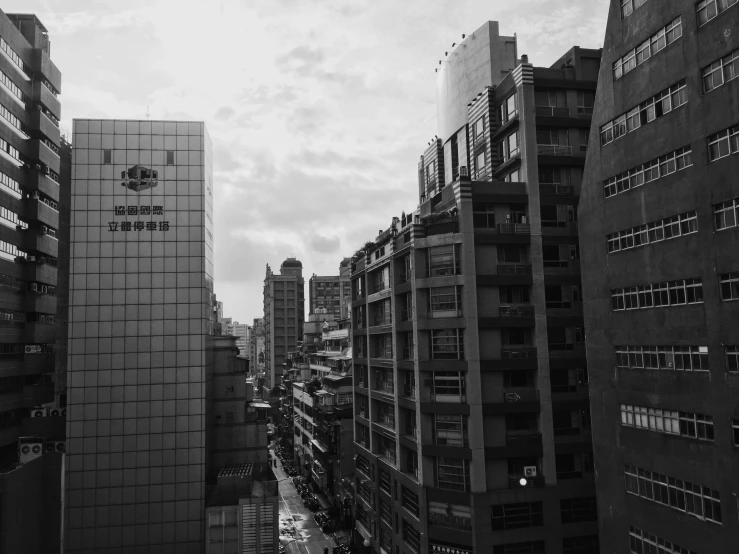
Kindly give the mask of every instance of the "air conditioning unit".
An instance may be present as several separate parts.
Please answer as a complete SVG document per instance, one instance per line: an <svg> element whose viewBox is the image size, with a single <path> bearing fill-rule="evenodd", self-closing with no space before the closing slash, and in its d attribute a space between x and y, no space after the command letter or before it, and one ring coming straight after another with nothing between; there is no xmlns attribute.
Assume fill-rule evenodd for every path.
<svg viewBox="0 0 739 554"><path fill-rule="evenodd" d="M46 285L42 285L41 287L41 291L43 294L47 294L48 292L48 286Z"/></svg>
<svg viewBox="0 0 739 554"><path fill-rule="evenodd" d="M32 198L36 200L37 200L41 197L40 196L37 190L32 193Z"/></svg>
<svg viewBox="0 0 739 554"><path fill-rule="evenodd" d="M41 228L41 234L43 235L47 235L48 233L48 228L46 225L42 225Z"/></svg>
<svg viewBox="0 0 739 554"><path fill-rule="evenodd" d="M57 408L54 408L50 410L49 415L52 417L59 417L61 414L61 410Z"/></svg>
<svg viewBox="0 0 739 554"><path fill-rule="evenodd" d="M43 407L36 407L31 409L31 418L47 417L47 408Z"/></svg>
<svg viewBox="0 0 739 554"><path fill-rule="evenodd" d="M38 292L38 288L39 288L37 283L33 283L30 285L30 289L35 292Z"/></svg>
<svg viewBox="0 0 739 554"><path fill-rule="evenodd" d="M32 263L36 262L36 257L34 256L26 256L25 260L30 263Z"/></svg>
<svg viewBox="0 0 739 554"><path fill-rule="evenodd" d="M47 441L45 442L44 443L44 453L50 453L55 451L55 443L52 441Z"/></svg>
<svg viewBox="0 0 739 554"><path fill-rule="evenodd" d="M66 453L66 443L63 441L55 441L54 444L54 451L58 453Z"/></svg>
<svg viewBox="0 0 739 554"><path fill-rule="evenodd" d="M34 354L40 352L41 348L39 345L26 345L24 350L26 354Z"/></svg>
<svg viewBox="0 0 739 554"><path fill-rule="evenodd" d="M26 228L20 225L17 225L16 228L17 231L25 231L26 229Z"/></svg>
<svg viewBox="0 0 739 554"><path fill-rule="evenodd" d="M62 408L60 412L61 417L66 417L67 413L67 412L66 408Z"/></svg>
<svg viewBox="0 0 739 554"><path fill-rule="evenodd" d="M523 468L524 476L528 478L532 478L537 476L537 467L535 466L524 466Z"/></svg>
<svg viewBox="0 0 739 554"><path fill-rule="evenodd" d="M18 450L19 454L19 461L22 465L40 457L43 453L44 447L43 439L36 437L20 437Z"/></svg>

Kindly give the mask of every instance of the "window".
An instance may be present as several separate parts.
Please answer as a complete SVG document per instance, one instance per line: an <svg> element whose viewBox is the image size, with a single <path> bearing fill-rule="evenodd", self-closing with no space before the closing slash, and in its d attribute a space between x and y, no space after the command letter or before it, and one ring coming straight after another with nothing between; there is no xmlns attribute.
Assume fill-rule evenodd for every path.
<svg viewBox="0 0 739 554"><path fill-rule="evenodd" d="M454 275L460 273L460 244L432 247L428 249L428 274L431 278L435 276Z"/></svg>
<svg viewBox="0 0 739 554"><path fill-rule="evenodd" d="M593 536L588 536L565 538L563 540L563 554L600 554L598 535Z"/></svg>
<svg viewBox="0 0 739 554"><path fill-rule="evenodd" d="M697 233L698 229L696 211L692 211L674 216L629 229L607 235L607 245L609 254L623 250L629 249L669 239L688 234Z"/></svg>
<svg viewBox="0 0 739 554"><path fill-rule="evenodd" d="M501 304L509 305L526 304L530 303L530 291L529 287L501 286L499 289L499 300Z"/></svg>
<svg viewBox="0 0 739 554"><path fill-rule="evenodd" d="M617 367L634 369L669 370L684 371L709 371L709 365L708 348L704 346L615 346Z"/></svg>
<svg viewBox="0 0 739 554"><path fill-rule="evenodd" d="M630 554L695 554L695 552L688 550L655 535L646 532L633 526L629 526L629 534Z"/></svg>
<svg viewBox="0 0 739 554"><path fill-rule="evenodd" d="M739 151L739 124L709 136L708 138L709 156L709 161L714 161L730 155Z"/></svg>
<svg viewBox="0 0 739 554"><path fill-rule="evenodd" d="M467 446L467 425L466 416L456 415L434 414L434 427L433 436L437 445L458 446Z"/></svg>
<svg viewBox="0 0 739 554"><path fill-rule="evenodd" d="M450 286L448 287L433 287L429 289L430 307L430 317L434 318L449 317L462 317L462 286Z"/></svg>
<svg viewBox="0 0 739 554"><path fill-rule="evenodd" d="M433 402L450 402L457 403L466 401L466 390L465 373L459 372L438 371L433 373L433 377L428 380L431 387L431 397Z"/></svg>
<svg viewBox="0 0 739 554"><path fill-rule="evenodd" d="M473 224L475 228L488 228L495 229L495 204L474 202L473 205Z"/></svg>
<svg viewBox="0 0 739 554"><path fill-rule="evenodd" d="M621 10L622 18L625 18L632 14L634 10L640 7L645 4L647 0L621 0Z"/></svg>
<svg viewBox="0 0 739 554"><path fill-rule="evenodd" d="M739 300L739 273L728 273L720 276L720 282L721 300L724 301Z"/></svg>
<svg viewBox="0 0 739 554"><path fill-rule="evenodd" d="M613 311L619 311L692 304L703 303L703 296L702 281L698 279L684 279L675 281L613 289L611 293Z"/></svg>
<svg viewBox="0 0 739 554"><path fill-rule="evenodd" d="M379 511L380 519L388 525L392 527L392 510L389 504L381 498L379 500Z"/></svg>
<svg viewBox="0 0 739 554"><path fill-rule="evenodd" d="M474 125L473 144L477 144L478 142L484 138L484 132L485 128L484 121L484 117L480 117Z"/></svg>
<svg viewBox="0 0 739 554"><path fill-rule="evenodd" d="M485 175L486 171L485 158L485 152L483 151L476 155L475 162L475 167L477 174L477 178L482 180Z"/></svg>
<svg viewBox="0 0 739 554"><path fill-rule="evenodd" d="M175 165L175 155L174 151L166 151L166 165Z"/></svg>
<svg viewBox="0 0 739 554"><path fill-rule="evenodd" d="M687 103L688 102L686 80L684 79L665 89L624 113L613 120L602 125L600 130L601 136L601 145L604 146L625 135L645 125ZM640 54L637 48L637 59Z"/></svg>
<svg viewBox="0 0 739 554"><path fill-rule="evenodd" d="M507 174L504 178L504 182L521 182L521 179L520 170L516 170Z"/></svg>
<svg viewBox="0 0 739 554"><path fill-rule="evenodd" d="M594 109L595 92L591 91L577 91L577 112L580 114L592 114Z"/></svg>
<svg viewBox="0 0 739 554"><path fill-rule="evenodd" d="M469 532L472 530L472 520L471 507L467 506L455 505L444 502L439 502L429 501L428 510L428 520L430 524Z"/></svg>
<svg viewBox="0 0 739 554"><path fill-rule="evenodd" d="M713 205L715 227L717 231L729 228L736 227L739 221L739 197L731 200Z"/></svg>
<svg viewBox="0 0 739 554"><path fill-rule="evenodd" d="M445 330L431 330L431 359L439 360L444 359L455 359L464 360L464 352L463 329L447 329Z"/></svg>
<svg viewBox="0 0 739 554"><path fill-rule="evenodd" d="M642 52L641 61L637 62L637 49L632 50L616 61L613 65L613 70L614 80L618 80L625 74L632 70L651 56L655 54L682 36L681 18L679 17L665 27L661 29L647 40L648 45L644 48L644 43L638 48L642 48Z"/></svg>
<svg viewBox="0 0 739 554"><path fill-rule="evenodd" d="M597 503L595 498L580 498L564 499L560 501L561 524L584 522L597 520Z"/></svg>
<svg viewBox="0 0 739 554"><path fill-rule="evenodd" d="M543 526L543 515L542 502L525 503L517 503L492 506L492 529L495 531Z"/></svg>
<svg viewBox="0 0 739 554"><path fill-rule="evenodd" d="M545 545L544 541L535 541L533 542L511 543L493 546L493 554L546 554Z"/></svg>
<svg viewBox="0 0 739 554"><path fill-rule="evenodd" d="M702 69L702 74L703 90L706 93L737 77L737 70L739 70L739 50L736 50Z"/></svg>
<svg viewBox="0 0 739 554"><path fill-rule="evenodd" d="M499 145L501 161L506 162L519 153L519 135L517 130L504 139Z"/></svg>
<svg viewBox="0 0 739 554"><path fill-rule="evenodd" d="M621 404L621 425L645 429L660 433L677 435L709 441L714 441L713 417L701 414L697 414Z"/></svg>
<svg viewBox="0 0 739 554"><path fill-rule="evenodd" d="M532 430L534 431L538 430L538 415L535 413L520 413L516 414L506 414L505 427L506 431L528 431Z"/></svg>
<svg viewBox="0 0 739 554"><path fill-rule="evenodd" d="M505 124L512 119L517 115L517 100L515 92L505 100L501 105L499 109L500 117L501 124Z"/></svg>
<svg viewBox="0 0 739 554"><path fill-rule="evenodd" d="M739 0L702 0L696 4L696 8L698 24L699 27L705 24L730 7L736 4Z"/></svg>
<svg viewBox="0 0 739 554"><path fill-rule="evenodd" d="M409 523L403 518L402 529L402 536L403 540L413 551L418 552L420 551L420 535L418 531Z"/></svg>
<svg viewBox="0 0 739 554"><path fill-rule="evenodd" d="M719 492L708 487L697 485L675 478L629 465L625 465L624 469L626 492L689 514L702 520L720 524L722 520Z"/></svg>
<svg viewBox="0 0 739 554"><path fill-rule="evenodd" d="M402 486L401 505L405 508L411 513L418 517L419 514L419 500L418 495L404 486Z"/></svg>
<svg viewBox="0 0 739 554"><path fill-rule="evenodd" d="M569 225L577 220L577 212L574 206L561 204L562 205L541 205L541 226L546 227L567 228Z"/></svg>
<svg viewBox="0 0 739 554"><path fill-rule="evenodd" d="M112 151L110 150L104 150L103 153L103 164L112 164Z"/></svg>
<svg viewBox="0 0 739 554"><path fill-rule="evenodd" d="M735 419L732 419L732 437L733 445L735 446L739 446L739 420Z"/></svg>
<svg viewBox="0 0 739 554"><path fill-rule="evenodd" d="M739 346L726 346L726 357L727 371L732 372L739 372Z"/></svg>
<svg viewBox="0 0 739 554"><path fill-rule="evenodd" d="M441 489L468 492L470 488L470 482L469 461L465 460L440 457L436 459L436 486Z"/></svg>

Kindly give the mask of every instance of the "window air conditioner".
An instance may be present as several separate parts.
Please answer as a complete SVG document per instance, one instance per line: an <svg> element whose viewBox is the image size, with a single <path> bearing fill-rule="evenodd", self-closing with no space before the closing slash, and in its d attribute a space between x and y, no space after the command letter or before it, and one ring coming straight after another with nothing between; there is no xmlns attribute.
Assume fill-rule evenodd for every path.
<svg viewBox="0 0 739 554"><path fill-rule="evenodd" d="M32 408L31 411L31 417L33 418L46 417L47 415L47 409L43 407L38 407L36 408Z"/></svg>
<svg viewBox="0 0 739 554"><path fill-rule="evenodd" d="M21 437L19 440L19 462L23 464L27 463L41 456L43 452L43 439L32 437Z"/></svg>
<svg viewBox="0 0 739 554"><path fill-rule="evenodd" d="M61 414L60 410L56 408L50 410L50 416L53 417L59 417Z"/></svg>
<svg viewBox="0 0 739 554"><path fill-rule="evenodd" d="M37 292L38 292L38 288L39 288L37 283L32 283L30 287L32 291Z"/></svg>
<svg viewBox="0 0 739 554"><path fill-rule="evenodd" d="M536 466L523 466L524 476L528 478L536 477L537 475L537 470Z"/></svg>
<svg viewBox="0 0 739 554"><path fill-rule="evenodd" d="M66 453L66 443L63 441L56 441L54 442L55 450L56 452L61 453Z"/></svg>

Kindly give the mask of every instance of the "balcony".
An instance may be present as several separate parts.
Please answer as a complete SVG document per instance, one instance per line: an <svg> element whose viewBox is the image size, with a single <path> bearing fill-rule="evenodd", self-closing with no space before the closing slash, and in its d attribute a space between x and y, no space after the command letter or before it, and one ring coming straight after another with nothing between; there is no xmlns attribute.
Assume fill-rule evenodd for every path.
<svg viewBox="0 0 739 554"><path fill-rule="evenodd" d="M541 106L535 106L535 115L539 117L558 117L563 118L570 117L570 112L568 107Z"/></svg>
<svg viewBox="0 0 739 554"><path fill-rule="evenodd" d="M574 187L569 185L564 185L556 183L548 184L550 183L540 183L539 186L540 195L564 195L571 196L575 194Z"/></svg>
<svg viewBox="0 0 739 554"><path fill-rule="evenodd" d="M417 387L414 385L405 385L403 391L403 397L415 399L417 398Z"/></svg>
<svg viewBox="0 0 739 554"><path fill-rule="evenodd" d="M386 326L392 324L392 318L390 314L378 314L374 316L373 323L374 326Z"/></svg>
<svg viewBox="0 0 739 554"><path fill-rule="evenodd" d="M394 382L390 380L385 380L383 381L379 381L376 386L374 390L381 393L392 395L394 394Z"/></svg>
<svg viewBox="0 0 739 554"><path fill-rule="evenodd" d="M51 90L47 87L39 80L33 82L32 91L32 100L45 106L58 120L61 116L61 104L57 97L55 97Z"/></svg>
<svg viewBox="0 0 739 554"><path fill-rule="evenodd" d="M413 345L408 347L404 347L402 350L402 355L401 360L413 360L414 358L414 349Z"/></svg>
<svg viewBox="0 0 739 554"><path fill-rule="evenodd" d="M60 170L60 156L51 149L43 140L37 139L32 139L29 141L28 154L28 158L38 161L44 165L48 166L51 170L58 174ZM35 165L33 161L31 165Z"/></svg>
<svg viewBox="0 0 739 554"><path fill-rule="evenodd" d="M27 202L24 217L27 220L34 220L51 227L55 228L59 228L59 212L40 200L36 199L29 199Z"/></svg>
<svg viewBox="0 0 739 554"><path fill-rule="evenodd" d="M27 252L31 254L38 253L56 258L58 254L59 241L48 234L43 234L31 229L27 229L24 233L22 244L22 248Z"/></svg>
<svg viewBox="0 0 739 554"><path fill-rule="evenodd" d="M36 106L39 108L31 111L30 127L34 129L38 129L41 133L54 143L59 143L60 137L60 130L57 123L54 122L52 114L46 115L42 110L42 106Z"/></svg>
<svg viewBox="0 0 739 554"><path fill-rule="evenodd" d="M502 359L531 359L537 357L537 349L532 347L520 346L502 346L501 353Z"/></svg>
<svg viewBox="0 0 739 554"><path fill-rule="evenodd" d="M501 223L497 225L498 231L501 234L523 234L527 235L531 233L530 224L518 223Z"/></svg>
<svg viewBox="0 0 739 554"><path fill-rule="evenodd" d="M532 317L535 315L535 311L534 306L530 305L517 305L513 306L500 306L500 317Z"/></svg>
<svg viewBox="0 0 739 554"><path fill-rule="evenodd" d="M510 263L497 263L497 271L498 275L530 275L532 272L532 267L530 264Z"/></svg>
<svg viewBox="0 0 739 554"><path fill-rule="evenodd" d="M537 152L539 155L558 156L572 156L572 146L568 145L545 145L537 144Z"/></svg>
<svg viewBox="0 0 739 554"><path fill-rule="evenodd" d="M42 170L35 168L27 170L27 178L24 186L29 192L38 191L49 197L53 200L58 202L60 193L60 185Z"/></svg>

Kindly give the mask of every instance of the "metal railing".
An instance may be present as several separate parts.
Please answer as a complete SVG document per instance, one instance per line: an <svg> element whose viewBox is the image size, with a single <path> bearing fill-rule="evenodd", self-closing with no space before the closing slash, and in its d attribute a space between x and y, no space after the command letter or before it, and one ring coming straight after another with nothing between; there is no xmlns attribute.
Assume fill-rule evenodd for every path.
<svg viewBox="0 0 739 554"><path fill-rule="evenodd" d="M529 317L535 315L535 311L534 306L528 305L522 305L518 306L500 306L500 317Z"/></svg>
<svg viewBox="0 0 739 554"><path fill-rule="evenodd" d="M497 267L498 275L524 275L531 274L532 268L530 264L510 263L498 263Z"/></svg>
<svg viewBox="0 0 739 554"><path fill-rule="evenodd" d="M540 183L540 194L549 195L574 195L574 187L570 185L565 185L554 183L550 184L546 183Z"/></svg>
<svg viewBox="0 0 739 554"><path fill-rule="evenodd" d="M537 354L537 349L530 347L516 347L504 346L501 351L503 359L521 359L536 358Z"/></svg>
<svg viewBox="0 0 739 554"><path fill-rule="evenodd" d="M381 392L392 394L394 393L394 385L393 381L381 381L377 383L375 390Z"/></svg>
<svg viewBox="0 0 739 554"><path fill-rule="evenodd" d="M539 155L567 156L572 156L572 146L566 145L547 145L537 144L537 151Z"/></svg>
<svg viewBox="0 0 739 554"><path fill-rule="evenodd" d="M535 115L545 117L570 117L570 111L568 107L541 106L535 106Z"/></svg>
<svg viewBox="0 0 739 554"><path fill-rule="evenodd" d="M502 234L530 234L531 230L529 224L517 223L499 223L498 226L498 232Z"/></svg>

